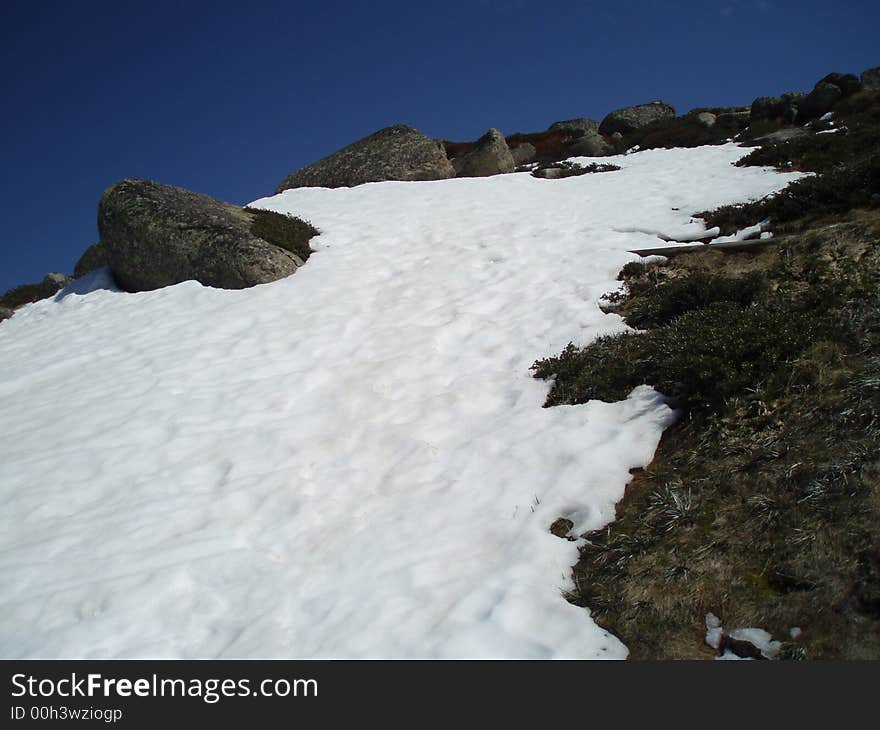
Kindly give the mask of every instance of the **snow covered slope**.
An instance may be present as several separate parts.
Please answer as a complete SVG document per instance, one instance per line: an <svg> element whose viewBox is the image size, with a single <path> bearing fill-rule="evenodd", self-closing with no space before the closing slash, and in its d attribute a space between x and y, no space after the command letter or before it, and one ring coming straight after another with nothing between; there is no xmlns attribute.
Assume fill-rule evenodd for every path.
<svg viewBox="0 0 880 730"><path fill-rule="evenodd" d="M532 361L623 327L617 316L601 314L596 302L631 256L624 249L656 244L655 234L694 233L687 213L769 193L794 177L729 164L745 151L731 146L649 152L614 159L624 170L547 182L523 174L433 182L368 184L351 190L298 189L255 203L308 218L322 230L309 263L291 278L245 291L213 290L192 282L148 293L124 294L103 286L99 271L57 298L27 306L0 328L0 615L0 657L624 657L627 649L563 599L577 545L550 535L547 528L559 515L573 519L579 532L610 522L632 468L648 463L671 413L650 388L639 388L623 403L541 409L549 385L529 377Z"/></svg>

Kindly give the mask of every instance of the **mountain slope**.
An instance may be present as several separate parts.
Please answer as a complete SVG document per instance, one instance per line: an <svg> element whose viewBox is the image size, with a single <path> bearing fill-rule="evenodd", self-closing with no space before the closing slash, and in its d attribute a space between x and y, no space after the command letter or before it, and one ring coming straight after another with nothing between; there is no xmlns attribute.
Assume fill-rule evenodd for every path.
<svg viewBox="0 0 880 730"><path fill-rule="evenodd" d="M797 176L730 165L746 150L729 146L653 151L609 159L623 170L553 181L518 175L413 183L375 183L351 189L297 189L252 204L309 218L322 232L309 263L288 279L242 291L215 290L190 282L148 293L126 294L103 287L99 271L56 298L27 306L0 327L0 411L7 426L0 448L0 609L0 656L243 657L624 657L626 648L563 598L578 545L552 536L547 528L560 515L574 521L574 535L610 522L632 468L647 465L672 414L650 388L637 388L627 401L542 410L549 385L529 377L534 359L623 328L619 316L602 314L597 305L634 247L655 244L657 232L674 237L696 232L688 213L770 193Z"/></svg>

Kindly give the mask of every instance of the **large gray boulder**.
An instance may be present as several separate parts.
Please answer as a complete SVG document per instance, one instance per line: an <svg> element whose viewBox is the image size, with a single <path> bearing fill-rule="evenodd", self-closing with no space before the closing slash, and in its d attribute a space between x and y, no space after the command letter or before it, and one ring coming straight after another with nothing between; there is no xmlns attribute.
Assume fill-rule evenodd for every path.
<svg viewBox="0 0 880 730"><path fill-rule="evenodd" d="M187 190L144 180L126 179L106 189L99 204L98 223L101 240L106 247L107 259L118 285L129 291L151 290L195 279L208 287L239 289L273 281L293 274L308 256L308 244L303 245L300 229L307 223L276 214L245 209Z"/></svg>
<svg viewBox="0 0 880 730"><path fill-rule="evenodd" d="M675 117L675 110L673 106L661 101L655 101L651 103L622 108L611 112L605 117L599 127L599 132L605 135L611 135L617 132L625 135L650 124L658 120Z"/></svg>
<svg viewBox="0 0 880 730"><path fill-rule="evenodd" d="M74 270L74 278L79 278L95 270L109 265L109 261L106 247L100 240L87 249L76 263Z"/></svg>
<svg viewBox="0 0 880 730"><path fill-rule="evenodd" d="M587 118L577 118L573 119L559 121L551 124L547 131L564 131L571 132L579 136L590 134L598 134L600 124L598 121Z"/></svg>
<svg viewBox="0 0 880 730"><path fill-rule="evenodd" d="M861 86L865 90L875 91L880 90L880 67L876 67L863 71L860 77Z"/></svg>
<svg viewBox="0 0 880 730"><path fill-rule="evenodd" d="M493 128L477 141L472 150L456 157L452 161L457 177L481 177L512 172L515 167L515 162L505 139L501 132Z"/></svg>
<svg viewBox="0 0 880 730"><path fill-rule="evenodd" d="M516 166L530 163L536 158L536 150L535 146L527 142L525 142L517 146L510 150L513 161Z"/></svg>
<svg viewBox="0 0 880 730"><path fill-rule="evenodd" d="M595 132L584 135L578 138L565 148L566 156L572 156L601 157L615 154L615 148L600 135Z"/></svg>
<svg viewBox="0 0 880 730"><path fill-rule="evenodd" d="M455 171L447 158L442 144L429 138L410 126L397 125L382 129L290 175L278 186L276 193L292 188L305 187L325 187L329 188L350 187L366 183L394 180L403 181L439 180L454 177Z"/></svg>

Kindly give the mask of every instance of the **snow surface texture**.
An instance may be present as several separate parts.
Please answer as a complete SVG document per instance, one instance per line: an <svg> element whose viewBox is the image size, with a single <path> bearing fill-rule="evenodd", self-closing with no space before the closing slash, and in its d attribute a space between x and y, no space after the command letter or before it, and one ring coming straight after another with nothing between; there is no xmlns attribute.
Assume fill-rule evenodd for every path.
<svg viewBox="0 0 880 730"><path fill-rule="evenodd" d="M352 189L297 189L255 203L306 217L322 230L308 264L286 280L242 291L215 290L192 282L138 295L114 291L98 271L54 298L28 306L0 326L0 408L5 430L0 449L0 657L625 657L626 648L563 598L579 544L552 537L547 528L560 515L575 521L574 535L609 523L633 468L647 465L672 414L650 387L639 387L625 402L541 409L550 385L529 376L532 361L625 327L596 306L635 247L656 243L656 234L693 230L687 212L765 195L796 176L730 165L747 150L731 146L649 151L616 159L623 171L548 181L522 174L434 182L369 184Z"/></svg>

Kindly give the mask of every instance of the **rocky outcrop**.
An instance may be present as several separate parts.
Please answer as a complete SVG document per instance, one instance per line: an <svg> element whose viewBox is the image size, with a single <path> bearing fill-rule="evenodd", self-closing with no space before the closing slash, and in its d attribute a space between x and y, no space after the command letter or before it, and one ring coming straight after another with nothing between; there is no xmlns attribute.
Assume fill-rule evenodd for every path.
<svg viewBox="0 0 880 730"><path fill-rule="evenodd" d="M851 74L831 73L819 81L811 92L800 104L797 123L802 123L816 119L831 111L838 101L857 92L861 89L861 84L858 78Z"/></svg>
<svg viewBox="0 0 880 730"><path fill-rule="evenodd" d="M46 275L41 282L37 283L21 285L9 290L0 297L0 307L10 310L14 310L26 304L35 302L53 296L71 282L72 278L63 274L54 272Z"/></svg>
<svg viewBox="0 0 880 730"><path fill-rule="evenodd" d="M671 105L661 101L656 101L651 103L622 108L609 113L603 120L599 127L599 133L606 135L611 135L618 132L625 135L659 120L675 117L675 109Z"/></svg>
<svg viewBox="0 0 880 730"><path fill-rule="evenodd" d="M841 91L844 97L849 96L861 90L861 83L859 78L852 74L845 74L834 72L829 74L819 81L817 85L825 83L837 86Z"/></svg>
<svg viewBox="0 0 880 730"><path fill-rule="evenodd" d="M716 123L717 117L716 115L710 112L701 112L696 115L697 121L707 127L711 127Z"/></svg>
<svg viewBox="0 0 880 730"><path fill-rule="evenodd" d="M108 188L99 204L98 227L114 277L121 288L131 291L151 290L189 280L196 280L207 286L231 289L239 289L273 281L293 274L306 258L301 247L297 247L297 228L292 218L290 231L285 231L281 222L272 242L254 232L260 213L179 188L144 180L126 179Z"/></svg>
<svg viewBox="0 0 880 730"><path fill-rule="evenodd" d="M615 153L615 148L598 133L589 133L575 140L573 143L566 147L566 152L567 156L577 156L596 157L612 155Z"/></svg>
<svg viewBox="0 0 880 730"><path fill-rule="evenodd" d="M862 87L862 82L854 75L834 72L829 74L817 82L810 93L788 92L776 97L760 97L754 100L751 106L751 121L766 120L774 120L789 124L802 124L818 118L832 110L838 101L859 91Z"/></svg>
<svg viewBox="0 0 880 730"><path fill-rule="evenodd" d="M862 71L860 78L861 85L864 90L875 91L880 90L880 66Z"/></svg>
<svg viewBox="0 0 880 730"><path fill-rule="evenodd" d="M12 309L5 307L0 306L0 322L13 316L14 312Z"/></svg>
<svg viewBox="0 0 880 730"><path fill-rule="evenodd" d="M452 161L457 177L481 177L504 173L512 172L515 167L514 159L503 135L496 129L490 129L484 136L480 138L471 150L454 158Z"/></svg>
<svg viewBox="0 0 880 730"><path fill-rule="evenodd" d="M777 97L758 97L752 103L750 111L750 121L767 120L781 120L792 124L797 117L800 103L806 98L806 94L799 92L787 92Z"/></svg>
<svg viewBox="0 0 880 730"><path fill-rule="evenodd" d="M578 118L574 119L560 121L552 123L547 131L563 131L572 132L578 136L590 134L598 134L600 125L598 121L586 118Z"/></svg>
<svg viewBox="0 0 880 730"><path fill-rule="evenodd" d="M567 147L581 135L572 131L566 130L554 130L527 134L518 133L506 137L507 144L512 151L527 143L536 150L531 161L545 162L552 161L558 161L570 156L566 151Z"/></svg>
<svg viewBox="0 0 880 730"><path fill-rule="evenodd" d="M92 271L109 265L109 261L107 253L106 247L102 242L98 241L87 249L76 263L74 270L74 278L79 278Z"/></svg>
<svg viewBox="0 0 880 730"><path fill-rule="evenodd" d="M810 94L801 102L796 120L801 123L818 118L832 110L834 106L843 96L843 92L837 85L820 81Z"/></svg>
<svg viewBox="0 0 880 730"><path fill-rule="evenodd" d="M533 162L536 156L536 148L531 144L527 142L519 145L511 149L511 155L515 165L517 166Z"/></svg>
<svg viewBox="0 0 880 730"><path fill-rule="evenodd" d="M396 125L378 131L290 175L278 186L276 193L292 188L305 187L325 187L329 188L350 187L366 183L394 180L403 181L439 180L453 177L455 172L445 153L442 144L429 138L414 128L404 125Z"/></svg>

